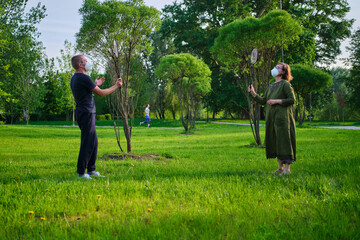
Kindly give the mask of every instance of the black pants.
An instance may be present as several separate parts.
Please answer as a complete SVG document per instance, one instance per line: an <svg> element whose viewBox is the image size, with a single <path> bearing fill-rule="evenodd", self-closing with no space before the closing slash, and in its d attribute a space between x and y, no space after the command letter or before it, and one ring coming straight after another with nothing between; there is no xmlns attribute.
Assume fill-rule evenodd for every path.
<svg viewBox="0 0 360 240"><path fill-rule="evenodd" d="M86 169L90 172L95 170L95 164L97 157L98 142L95 125L95 113L91 113L79 111L76 111L76 119L80 129L81 129L81 144L78 158L77 171L78 174L84 174Z"/></svg>

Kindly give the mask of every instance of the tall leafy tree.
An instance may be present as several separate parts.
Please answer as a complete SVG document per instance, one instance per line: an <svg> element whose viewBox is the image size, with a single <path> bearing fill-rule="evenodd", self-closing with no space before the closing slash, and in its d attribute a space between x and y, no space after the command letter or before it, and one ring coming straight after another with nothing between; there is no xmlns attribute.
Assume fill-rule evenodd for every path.
<svg viewBox="0 0 360 240"><path fill-rule="evenodd" d="M111 101L112 109L116 114L122 120L124 133L127 141L127 151L131 153L131 138L134 113L141 88L143 79L142 75L143 67L140 67L141 62L139 61L140 55L152 50L147 37L151 32L156 30L160 25L160 20L159 11L152 7L145 6L141 0L132 0L124 2L120 2L115 0L109 0L102 2L95 0L85 0L80 11L82 18L82 25L80 30L77 34L77 42L79 49L94 55L99 56L106 65L108 69L113 83L119 77L123 77L123 84L121 90L112 95ZM121 150L119 138L119 134L116 134L118 143ZM119 132L115 129L115 133Z"/></svg>
<svg viewBox="0 0 360 240"><path fill-rule="evenodd" d="M260 106L256 102L252 106L247 90L251 77L250 73L251 65L249 58L251 51L255 46L259 51L258 61L255 65L255 77L253 80L253 85L258 93L262 93L268 87L270 79L270 70L274 64L273 59L280 48L282 42L285 46L296 40L301 33L302 29L298 22L292 18L290 14L284 11L276 10L265 15L259 19L253 17L249 17L243 20L237 20L221 28L212 49L214 56L224 66L238 75L240 79L239 81L240 87L247 98L248 105L251 121L254 125L251 124L255 141L260 145L261 143L259 127L260 115Z"/></svg>
<svg viewBox="0 0 360 240"><path fill-rule="evenodd" d="M177 94L180 105L182 123L186 132L188 132L195 127L195 122L202 98L211 91L211 77L210 79L211 72L207 65L202 60L198 59L190 54L174 54L162 58L160 64L156 70L155 73L158 78L168 81L171 86Z"/></svg>
<svg viewBox="0 0 360 240"><path fill-rule="evenodd" d="M75 46L67 40L64 43L64 49L60 49L60 57L57 57L57 61L59 66L59 89L61 89L60 94L57 101L59 106L61 110L60 112L66 112L70 110L72 113L72 117L73 127L75 124L75 110L76 106L75 102L70 86L70 81L74 70L71 64L71 58L75 55L76 51Z"/></svg>
<svg viewBox="0 0 360 240"><path fill-rule="evenodd" d="M282 0L282 9L290 13L293 17L297 19L305 29L298 42L290 44L284 55L284 59L289 63L299 63L307 65L314 65L314 62L320 64L329 64L333 63L336 57L341 53L340 48L340 43L351 35L351 29L354 19L347 19L346 16L350 9L349 5L347 0ZM259 0L249 0L251 7L258 17L280 7L278 0L271 0L267 1Z"/></svg>
<svg viewBox="0 0 360 240"><path fill-rule="evenodd" d="M300 126L304 122L306 115L306 110L308 109L311 115L312 102L311 104L311 95L328 87L332 85L333 81L331 75L325 72L320 69L317 69L303 65L299 64L294 64L296 65L291 65L291 69L294 79L292 82L297 99L297 106L298 104L297 111L299 116L298 119Z"/></svg>
<svg viewBox="0 0 360 240"><path fill-rule="evenodd" d="M60 95L62 91L58 86L59 80L59 75L57 70L56 69L55 65L55 61L54 57L49 59L45 59L44 63L43 72L43 76L45 91L46 91L44 99L44 106L42 109L42 113L43 113L49 116L50 114L54 115L59 113L61 110L57 100L59 94Z"/></svg>
<svg viewBox="0 0 360 240"><path fill-rule="evenodd" d="M0 76L6 75L6 81L2 82L3 90L12 96L14 101L5 102L5 111L13 118L21 113L28 122L31 112L37 108L41 102L42 95L40 90L42 84L39 76L39 72L42 65L43 53L43 49L42 45L38 40L39 33L35 25L41 21L45 16L46 8L39 3L36 7L31 8L27 14L25 11L27 0L1 0L0 5L2 9L0 16L1 35L6 37L6 42L0 54L2 59L0 65L7 71L0 73ZM1 78L0 82L5 79Z"/></svg>
<svg viewBox="0 0 360 240"><path fill-rule="evenodd" d="M212 72L212 82L211 80L212 92L206 97L206 103L214 114L213 116L224 109L234 109L234 103L239 103L244 102L243 97L239 92L235 76L229 72L223 71L220 65L213 57L210 51L215 39L218 35L219 28L239 18L243 18L251 15L249 1L237 0L187 0L179 2L175 2L171 5L167 5L163 10L163 21L161 29L162 36L173 39L174 45L177 53L188 52L203 59L205 63L209 66ZM226 88L226 94L223 92Z"/></svg>
<svg viewBox="0 0 360 240"><path fill-rule="evenodd" d="M149 38L151 39L151 43L153 50L149 56L144 56L145 60L145 64L148 75L148 87L144 90L144 94L146 97L146 103L143 104L151 103L151 107L160 119L164 119L166 109L171 111L176 110L176 104L173 100L174 98L172 92L167 90L167 85L165 81L156 77L154 73L155 69L160 63L160 59L165 56L171 54L175 53L175 48L173 43L170 38L163 36L162 32L158 31L152 33ZM141 107L141 113L144 111Z"/></svg>
<svg viewBox="0 0 360 240"><path fill-rule="evenodd" d="M350 46L346 48L349 51L350 55L347 61L347 63L351 66L350 71L350 77L347 79L346 84L350 91L349 102L352 107L356 109L358 109L360 105L360 93L359 95L360 89L360 29L359 27L352 35L350 41Z"/></svg>

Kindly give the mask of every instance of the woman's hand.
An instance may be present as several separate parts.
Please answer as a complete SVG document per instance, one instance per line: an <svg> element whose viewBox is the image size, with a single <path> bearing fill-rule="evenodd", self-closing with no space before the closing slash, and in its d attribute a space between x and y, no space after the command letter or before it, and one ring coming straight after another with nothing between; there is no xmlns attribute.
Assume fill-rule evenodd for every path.
<svg viewBox="0 0 360 240"><path fill-rule="evenodd" d="M271 105L280 104L282 103L282 100L280 99L271 99L267 101L267 104L271 106Z"/></svg>
<svg viewBox="0 0 360 240"><path fill-rule="evenodd" d="M249 85L248 90L250 94L254 97L257 95L252 85L253 84Z"/></svg>

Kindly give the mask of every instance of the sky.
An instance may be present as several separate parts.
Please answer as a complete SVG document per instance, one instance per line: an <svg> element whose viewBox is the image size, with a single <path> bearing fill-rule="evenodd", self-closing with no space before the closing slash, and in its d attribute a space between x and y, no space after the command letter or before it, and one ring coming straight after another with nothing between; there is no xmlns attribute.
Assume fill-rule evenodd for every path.
<svg viewBox="0 0 360 240"><path fill-rule="evenodd" d="M42 41L45 48L46 54L49 58L60 56L60 50L64 48L64 43L67 39L70 43L75 43L75 34L79 31L81 24L81 18L78 11L82 4L83 0L29 0L28 7L36 6L40 2L47 7L46 15L48 15L37 25L38 29L41 34L38 40ZM355 22L352 29L356 29L360 28L360 0L347 0L351 9L347 17L349 19L354 18ZM172 4L175 0L144 0L145 5L152 6L160 10L166 5ZM349 53L345 50L345 46L348 46L350 40L346 40L341 45L342 54L337 58L339 59L348 57ZM338 60L333 66L341 66L343 65L342 61Z"/></svg>

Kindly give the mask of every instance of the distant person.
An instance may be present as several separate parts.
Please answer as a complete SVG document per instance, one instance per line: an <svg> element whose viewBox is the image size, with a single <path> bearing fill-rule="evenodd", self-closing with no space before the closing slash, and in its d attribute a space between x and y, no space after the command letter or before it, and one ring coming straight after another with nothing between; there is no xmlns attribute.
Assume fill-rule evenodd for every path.
<svg viewBox="0 0 360 240"><path fill-rule="evenodd" d="M104 83L105 79L103 76L100 80L98 76L94 83L90 76L86 75L85 73L91 70L91 63L82 55L77 55L71 58L71 63L76 72L71 79L71 88L76 104L76 109L75 114L77 122L81 131L81 142L77 166L77 175L79 178L92 179L91 176L98 177L102 177L99 172L95 172L95 164L97 157L98 142L95 125L95 104L93 94L94 93L102 97L110 94L122 86L122 80L120 77L112 87L105 89L98 88ZM87 168L87 173L84 172Z"/></svg>
<svg viewBox="0 0 360 240"><path fill-rule="evenodd" d="M147 105L144 112L145 112L145 120L144 122L140 122L140 126L145 123L148 123L148 128L150 128L150 121L151 123L150 115L150 111L149 107L150 109L150 104L147 104Z"/></svg>
<svg viewBox="0 0 360 240"><path fill-rule="evenodd" d="M247 88L255 101L263 105L267 104L266 109L266 114L265 118L266 124L265 134L266 154L266 158L277 158L278 164L278 169L273 173L290 174L290 166L296 159L296 129L294 115L294 109L295 97L293 88L290 82L293 78L291 74L291 70L288 64L282 63L278 63L271 71L272 76L276 78L276 82L271 84L266 90L262 98L255 91L252 85Z"/></svg>

